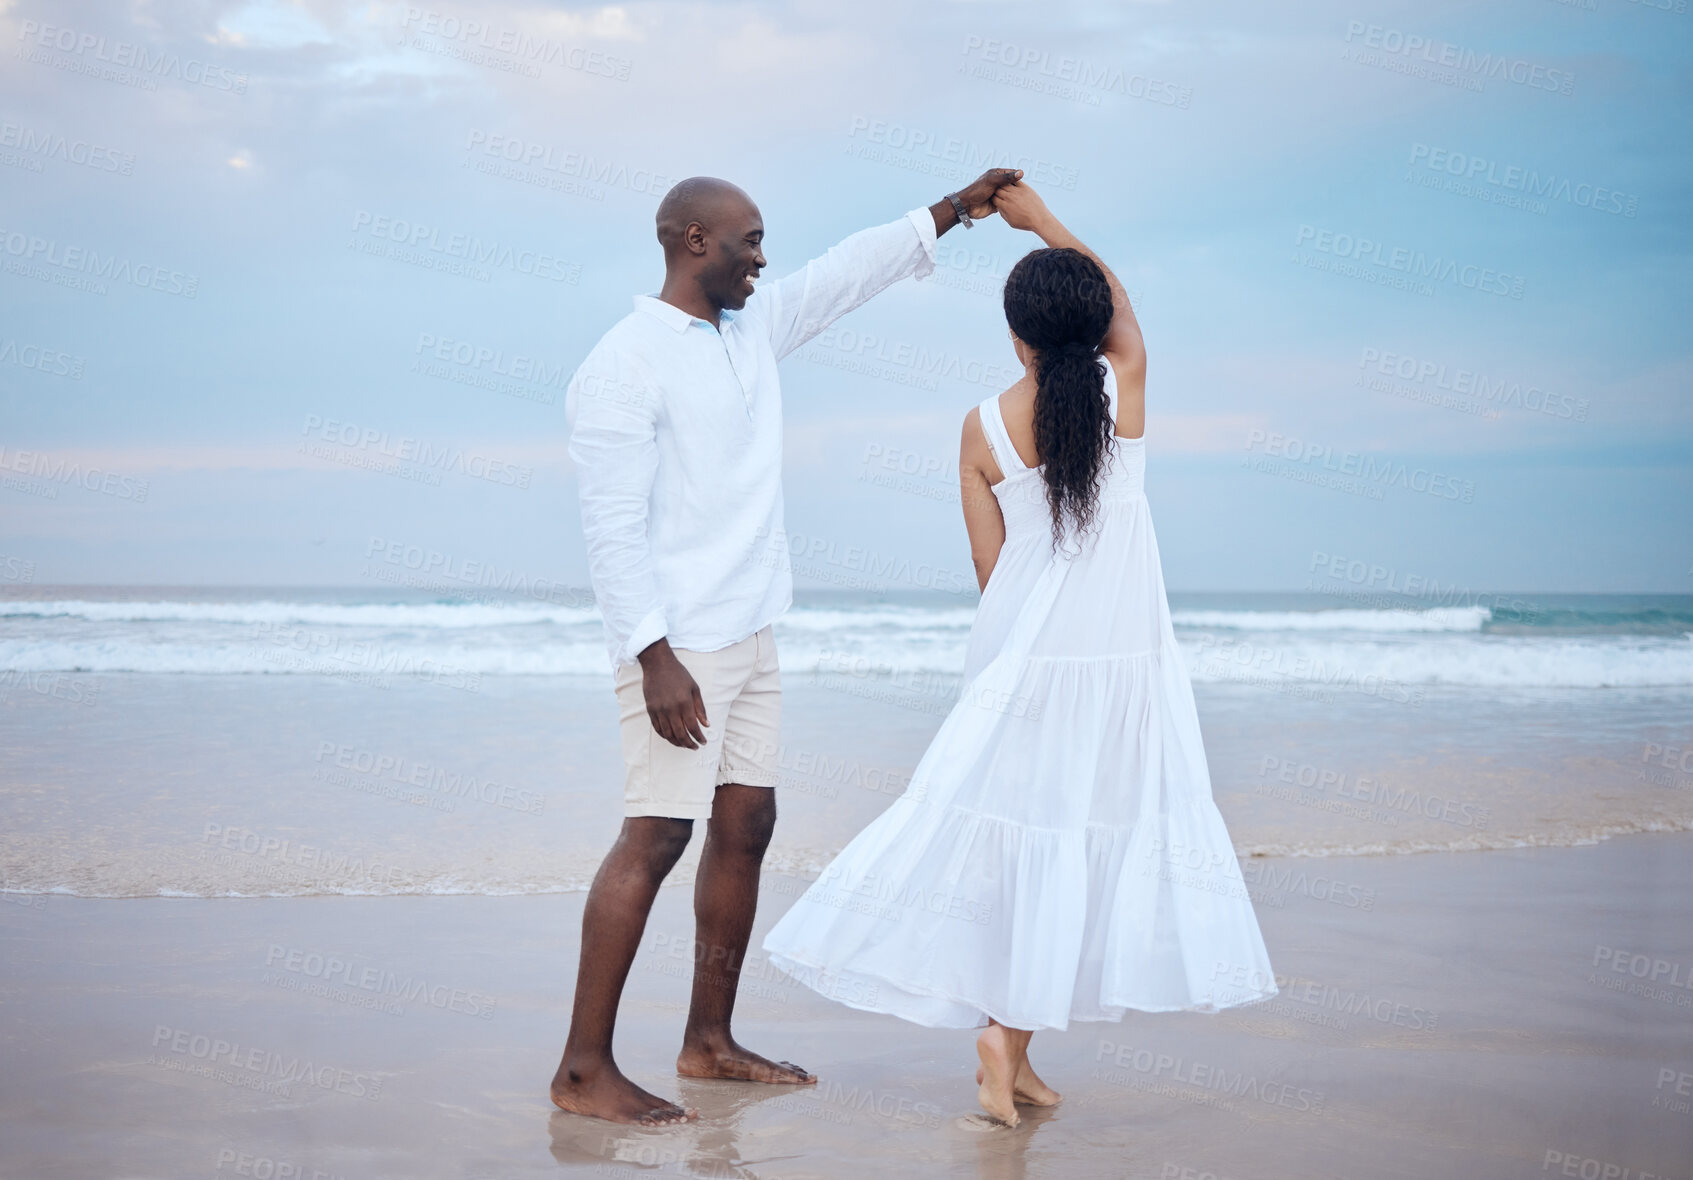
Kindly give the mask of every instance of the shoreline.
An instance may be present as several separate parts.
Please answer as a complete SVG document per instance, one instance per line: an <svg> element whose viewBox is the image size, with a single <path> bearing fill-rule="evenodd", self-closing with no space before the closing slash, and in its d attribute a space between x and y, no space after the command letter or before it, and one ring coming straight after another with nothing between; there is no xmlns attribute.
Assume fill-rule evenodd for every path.
<svg viewBox="0 0 1693 1180"><path fill-rule="evenodd" d="M1276 860L1307 861L1383 860L1425 856L1482 854L1532 850L1581 849L1641 836L1677 835L1693 832L1693 820L1676 819L1610 825L1596 834L1583 833L1570 840L1555 832L1501 837L1491 841L1420 846L1379 845L1336 848L1294 848L1263 846L1234 850L1250 889L1255 871L1253 866ZM473 898L566 897L587 894L592 879L565 887L499 890L482 888L409 890L400 886L386 891L359 889L261 893L192 893L167 889L156 893L108 894L79 892L65 888L31 889L0 885L0 905L45 904L46 899L101 901L249 901L319 898ZM768 854L763 876L801 880L799 887L777 886L775 892L793 899L810 883L803 873L818 873L837 853L818 853L809 849L795 854L777 846ZM699 844L692 840L686 853L659 888L692 888ZM806 866L795 862L803 857L812 862Z"/></svg>
<svg viewBox="0 0 1693 1180"><path fill-rule="evenodd" d="M308 677L106 677L94 703L78 706L19 690L0 703L12 789L0 801L0 887L95 897L415 894L551 895L587 886L620 825L621 762L612 694L515 676L468 695L415 684L382 690ZM1693 694L1567 693L1529 708L1466 691L1439 695L1412 711L1364 698L1322 709L1229 686L1195 686L1213 796L1244 867L1285 856L1332 877L1347 860L1469 845L1574 846L1623 831L1693 828L1693 776L1661 765L1688 745L1682 731ZM935 731L932 714L836 691L798 676L785 685L776 836L766 864L776 870L817 869L905 790Z"/></svg>

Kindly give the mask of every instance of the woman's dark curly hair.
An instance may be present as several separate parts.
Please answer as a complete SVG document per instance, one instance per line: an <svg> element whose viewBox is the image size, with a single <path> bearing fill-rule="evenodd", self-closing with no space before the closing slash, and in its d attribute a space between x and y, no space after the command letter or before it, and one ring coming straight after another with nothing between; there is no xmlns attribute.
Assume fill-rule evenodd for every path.
<svg viewBox="0 0 1693 1180"><path fill-rule="evenodd" d="M1008 324L1017 337L1036 351L1034 425L1035 441L1052 517L1055 545L1069 524L1079 536L1093 524L1099 476L1115 432L1104 384L1104 360L1098 349L1113 317L1113 297L1102 269L1092 259L1072 248L1050 248L1034 250L1015 263L1004 286L1004 308Z"/></svg>

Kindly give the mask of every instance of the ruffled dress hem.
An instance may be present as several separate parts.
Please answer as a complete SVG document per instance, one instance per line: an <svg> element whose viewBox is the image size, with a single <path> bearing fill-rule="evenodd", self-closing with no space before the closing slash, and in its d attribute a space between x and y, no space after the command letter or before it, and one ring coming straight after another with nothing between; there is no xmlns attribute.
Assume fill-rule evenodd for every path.
<svg viewBox="0 0 1693 1180"><path fill-rule="evenodd" d="M1067 1031L1070 1023L1120 1023L1131 1011L1149 1014L1178 1013L1212 1014L1268 1000L1279 994L1279 987L1247 992L1227 1001L1180 1006L1113 1005L1119 1011L1088 1015L1073 1014L1066 1023L1046 1024L993 1009L982 1002L951 994L938 989L923 989L859 971L840 971L823 964L772 951L767 954L771 964L823 997L861 1011L894 1016L925 1027L966 1029L987 1027L990 1018L1003 1026L1024 1031ZM979 1017L971 1022L921 1020L896 1006L862 1001L853 996L867 980L873 988L888 987L911 997L938 1001L961 1008L974 1009ZM819 973L831 976L837 983L820 985ZM854 982L854 987L841 987L840 981Z"/></svg>

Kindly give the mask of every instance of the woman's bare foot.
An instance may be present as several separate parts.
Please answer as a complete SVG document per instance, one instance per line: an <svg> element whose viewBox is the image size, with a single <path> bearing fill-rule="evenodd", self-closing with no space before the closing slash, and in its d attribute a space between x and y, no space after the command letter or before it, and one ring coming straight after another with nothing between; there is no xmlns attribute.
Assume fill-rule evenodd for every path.
<svg viewBox="0 0 1693 1180"><path fill-rule="evenodd" d="M608 1062L590 1072L568 1069L562 1064L551 1085L551 1099L560 1110L615 1122L647 1126L667 1126L695 1120L698 1114L661 1099L637 1086L623 1075L614 1064Z"/></svg>
<svg viewBox="0 0 1693 1180"><path fill-rule="evenodd" d="M992 1117L1010 1126L1016 1126L1021 1119L1015 1108L1014 1085L1015 1079L1014 1050L1007 1032L1001 1025L991 1024L978 1035L977 1047L982 1066L978 1074L978 1100L983 1109Z"/></svg>
<svg viewBox="0 0 1693 1180"><path fill-rule="evenodd" d="M1056 1106L1061 1100L1061 1094L1048 1086L1034 1073L1025 1056L1020 1064L1013 1088L1015 1100L1020 1103L1039 1106ZM978 1084L982 1083L985 1071L979 1067L976 1077Z"/></svg>
<svg viewBox="0 0 1693 1180"><path fill-rule="evenodd" d="M807 1071L788 1061L774 1062L744 1048L731 1038L719 1043L686 1043L677 1060L677 1074L689 1077L748 1081L775 1084L813 1085L818 1079Z"/></svg>

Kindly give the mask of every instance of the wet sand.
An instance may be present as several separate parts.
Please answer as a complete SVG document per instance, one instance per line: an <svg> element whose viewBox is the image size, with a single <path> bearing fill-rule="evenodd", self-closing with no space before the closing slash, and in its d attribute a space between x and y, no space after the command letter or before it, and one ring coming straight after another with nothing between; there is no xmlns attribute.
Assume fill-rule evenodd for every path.
<svg viewBox="0 0 1693 1180"><path fill-rule="evenodd" d="M830 1003L774 972L756 950L745 971L737 1032L752 1048L801 1061L823 1078L816 1090L686 1081L673 1076L692 960L689 890L662 890L625 998L617 1051L631 1077L701 1110L700 1122L679 1130L633 1131L553 1111L545 1093L565 1031L583 895L107 900L10 895L2 905L5 1072L0 1082L0 1174L9 1177L503 1177L662 1174L781 1178L887 1176L1259 1178L1689 1176L1693 1165L1693 836L1633 835L1592 846L1385 857L1252 860L1247 873L1284 994L1266 1004L1217 1016L1148 1015L1036 1037L1033 1060L1066 1101L1005 1130L975 1117L971 1034L920 1029ZM798 878L769 876L753 946L804 885Z"/></svg>

